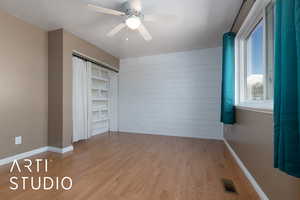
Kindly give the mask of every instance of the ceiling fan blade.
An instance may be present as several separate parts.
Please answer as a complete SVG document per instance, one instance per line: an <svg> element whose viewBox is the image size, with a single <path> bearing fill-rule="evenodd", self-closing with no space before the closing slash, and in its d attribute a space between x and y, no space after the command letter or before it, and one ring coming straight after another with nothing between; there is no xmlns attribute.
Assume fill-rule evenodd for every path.
<svg viewBox="0 0 300 200"><path fill-rule="evenodd" d="M144 21L154 22L156 21L171 22L176 20L177 18L177 16L175 15L170 15L158 14L156 15L144 15Z"/></svg>
<svg viewBox="0 0 300 200"><path fill-rule="evenodd" d="M131 0L129 1L131 8L133 8L138 11L141 12L142 8L141 0Z"/></svg>
<svg viewBox="0 0 300 200"><path fill-rule="evenodd" d="M88 4L88 8L89 7L94 10L101 13L114 15L121 16L126 15L124 14L126 13L115 10L101 7L91 4Z"/></svg>
<svg viewBox="0 0 300 200"><path fill-rule="evenodd" d="M107 35L108 37L112 37L120 31L125 27L126 27L126 24L122 23L118 25L110 31Z"/></svg>
<svg viewBox="0 0 300 200"><path fill-rule="evenodd" d="M152 37L146 28L143 24L141 24L138 29L138 30L145 40L148 41L152 40Z"/></svg>

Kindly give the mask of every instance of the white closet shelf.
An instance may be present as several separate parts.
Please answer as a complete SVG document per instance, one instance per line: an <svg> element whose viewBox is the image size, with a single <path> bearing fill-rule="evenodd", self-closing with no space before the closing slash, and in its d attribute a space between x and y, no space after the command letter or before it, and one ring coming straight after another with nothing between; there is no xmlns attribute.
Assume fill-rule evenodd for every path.
<svg viewBox="0 0 300 200"><path fill-rule="evenodd" d="M109 119L107 118L103 118L101 119L93 120L94 123L106 121Z"/></svg>
<svg viewBox="0 0 300 200"><path fill-rule="evenodd" d="M108 101L108 98L104 97L92 97L92 100L95 101Z"/></svg>
<svg viewBox="0 0 300 200"><path fill-rule="evenodd" d="M108 82L108 79L101 77L96 76L92 76L92 79L103 81Z"/></svg>
<svg viewBox="0 0 300 200"><path fill-rule="evenodd" d="M92 109L94 113L95 112L104 111L108 111L108 107L104 106L98 106L96 107L95 107Z"/></svg>
<svg viewBox="0 0 300 200"><path fill-rule="evenodd" d="M90 89L95 90L99 90L104 91L108 91L108 89L104 88L100 88L94 87Z"/></svg>

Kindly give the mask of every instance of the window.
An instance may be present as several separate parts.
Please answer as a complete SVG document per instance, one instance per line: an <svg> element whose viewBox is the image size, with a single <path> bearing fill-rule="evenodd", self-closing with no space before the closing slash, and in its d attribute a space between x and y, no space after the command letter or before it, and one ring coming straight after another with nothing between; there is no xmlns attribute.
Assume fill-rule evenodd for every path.
<svg viewBox="0 0 300 200"><path fill-rule="evenodd" d="M247 49L247 63L246 68L247 66L246 75L246 100L264 100L264 78L263 49L263 37L264 29L262 21L261 21L250 34L246 41Z"/></svg>
<svg viewBox="0 0 300 200"><path fill-rule="evenodd" d="M274 55L274 3L269 0L262 0L255 3L250 13L236 37L236 104L249 107L272 109L273 91L273 69L274 61L273 63Z"/></svg>

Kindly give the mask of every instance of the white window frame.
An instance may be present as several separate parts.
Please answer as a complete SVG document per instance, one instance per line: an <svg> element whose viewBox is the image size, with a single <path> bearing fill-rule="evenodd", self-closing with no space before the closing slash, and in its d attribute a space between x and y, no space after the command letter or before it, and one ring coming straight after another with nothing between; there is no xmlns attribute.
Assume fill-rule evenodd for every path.
<svg viewBox="0 0 300 200"><path fill-rule="evenodd" d="M266 17L267 19L266 12L267 7L273 0L260 0L256 1L244 22L236 36L235 43L235 84L235 104L237 107L250 109L252 108L255 110L259 109L266 110L273 110L273 99L268 100L256 101L252 101L246 100L246 80L247 72L246 74L247 66L247 45L246 45L248 37L258 24L262 21L264 28L264 35L263 41L267 41L267 37L266 28L267 30ZM266 42L264 42L263 47L263 65L265 66L265 70L269 70L267 66L267 49ZM267 84L266 83L267 76L264 76L264 96L267 100L267 92L271 88L266 88ZM270 72L265 71L264 75Z"/></svg>

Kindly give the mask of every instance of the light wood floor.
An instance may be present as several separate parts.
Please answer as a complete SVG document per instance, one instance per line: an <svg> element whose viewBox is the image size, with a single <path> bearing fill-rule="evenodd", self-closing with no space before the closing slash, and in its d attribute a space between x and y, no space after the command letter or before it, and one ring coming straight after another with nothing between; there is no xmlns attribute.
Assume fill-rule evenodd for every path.
<svg viewBox="0 0 300 200"><path fill-rule="evenodd" d="M9 200L13 199L24 200L46 200L50 199L67 200L241 200L254 200L259 199L233 160L222 141L193 139L174 137L133 134L123 134L106 135L96 136L86 142L80 142L74 145L75 149L73 153L68 153L62 156L54 153L45 153L31 158L47 158L51 160L47 176L57 177L70 176L73 180L73 187L71 191L41 191L25 190L11 191L8 187L12 185L9 182L9 166L0 167L0 199ZM238 191L238 195L230 194L225 192L221 182L221 178L228 178L233 180ZM33 176L40 176L41 174L34 173ZM21 176L29 174L24 172Z"/></svg>

